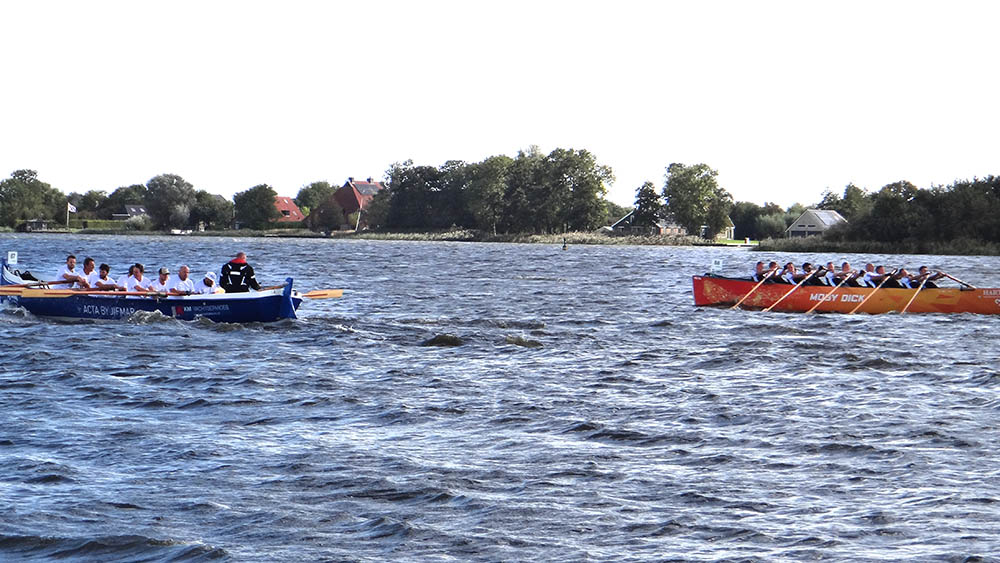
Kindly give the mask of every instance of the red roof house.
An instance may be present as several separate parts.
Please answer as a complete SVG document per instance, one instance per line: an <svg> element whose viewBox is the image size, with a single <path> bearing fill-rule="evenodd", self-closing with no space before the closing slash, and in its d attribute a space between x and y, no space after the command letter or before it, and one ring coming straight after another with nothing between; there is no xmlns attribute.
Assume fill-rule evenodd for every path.
<svg viewBox="0 0 1000 563"><path fill-rule="evenodd" d="M298 206L294 203L293 198L277 196L275 199L275 206L282 215L277 220L277 222L290 222L301 221L305 218Z"/></svg>
<svg viewBox="0 0 1000 563"><path fill-rule="evenodd" d="M365 207L374 197L378 192L385 188L383 182L373 182L370 177L365 181L356 181L352 176L344 185L335 192L333 196L338 204L344 210L345 217Z"/></svg>

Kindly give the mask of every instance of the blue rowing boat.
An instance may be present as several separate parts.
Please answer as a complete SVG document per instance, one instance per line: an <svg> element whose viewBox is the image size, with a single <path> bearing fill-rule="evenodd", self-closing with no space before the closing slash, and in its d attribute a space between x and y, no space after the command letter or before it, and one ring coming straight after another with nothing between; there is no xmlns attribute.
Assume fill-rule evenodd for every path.
<svg viewBox="0 0 1000 563"><path fill-rule="evenodd" d="M7 260L3 258L0 282L0 299L23 308L35 316L63 320L117 320L126 319L140 312L158 312L162 315L182 320L205 318L217 322L234 323L271 322L296 317L296 311L303 299L302 294L293 290L293 279L289 277L282 286L257 292L179 296L166 296L162 294L142 295L121 295L114 292L81 292L65 289L53 289L43 284L27 288L23 285L38 283L27 273L13 269Z"/></svg>

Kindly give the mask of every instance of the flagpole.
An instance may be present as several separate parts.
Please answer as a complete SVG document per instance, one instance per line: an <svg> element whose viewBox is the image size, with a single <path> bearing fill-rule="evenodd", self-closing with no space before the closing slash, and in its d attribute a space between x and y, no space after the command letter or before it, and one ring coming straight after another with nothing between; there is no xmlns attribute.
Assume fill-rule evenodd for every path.
<svg viewBox="0 0 1000 563"><path fill-rule="evenodd" d="M67 202L66 211L66 224L67 230L69 227L69 212L70 214L69 208L70 204L71 203Z"/></svg>

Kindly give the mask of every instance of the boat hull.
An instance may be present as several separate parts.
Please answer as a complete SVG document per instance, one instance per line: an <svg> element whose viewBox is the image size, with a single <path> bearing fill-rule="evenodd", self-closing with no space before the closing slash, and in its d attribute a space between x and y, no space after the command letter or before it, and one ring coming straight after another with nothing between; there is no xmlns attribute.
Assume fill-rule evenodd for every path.
<svg viewBox="0 0 1000 563"><path fill-rule="evenodd" d="M162 315L182 320L205 318L217 322L233 323L272 322L287 318L296 318L296 311L302 301L301 295L292 290L293 278L287 278L284 286L277 289L255 292L223 294L157 297L115 295L113 291L105 294L75 294L71 290L59 289L28 289L17 295L7 295L2 298L14 305L22 307L35 316L66 320L122 320L141 312L158 312ZM25 282L5 262L3 269L2 285L13 285Z"/></svg>
<svg viewBox="0 0 1000 563"><path fill-rule="evenodd" d="M814 312L829 312L850 313L863 302L856 312L874 314L902 311L905 307L907 313L955 313L1000 314L1000 289L943 288L905 289L841 287L832 292L833 288L824 286L801 286L779 302L794 286L788 284L766 283L757 288L740 306L747 309L765 309L777 303L772 310L786 312L805 312L817 305ZM746 280L707 275L693 277L693 289L696 306L732 306L753 290L758 283Z"/></svg>
<svg viewBox="0 0 1000 563"><path fill-rule="evenodd" d="M279 321L284 318L295 318L294 313L302 299L291 298L291 316L282 312L285 298L280 294L243 298L224 297L220 298L191 296L177 297L121 297L97 295L85 295L65 297L14 297L15 304L22 307L34 315L40 317L63 319L117 320L126 319L139 312L158 312L166 316L182 320L193 320L200 317L217 322L238 323Z"/></svg>

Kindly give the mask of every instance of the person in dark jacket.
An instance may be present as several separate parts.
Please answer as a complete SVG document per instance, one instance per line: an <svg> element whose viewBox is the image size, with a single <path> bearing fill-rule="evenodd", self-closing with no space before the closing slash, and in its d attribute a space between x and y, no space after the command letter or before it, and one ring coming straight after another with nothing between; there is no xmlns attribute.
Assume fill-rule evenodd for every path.
<svg viewBox="0 0 1000 563"><path fill-rule="evenodd" d="M239 252L234 259L227 263L222 268L222 274L220 282L220 286L224 289L226 293L247 292L252 288L259 291L262 288L255 278L254 269L246 262L246 256L244 252Z"/></svg>

